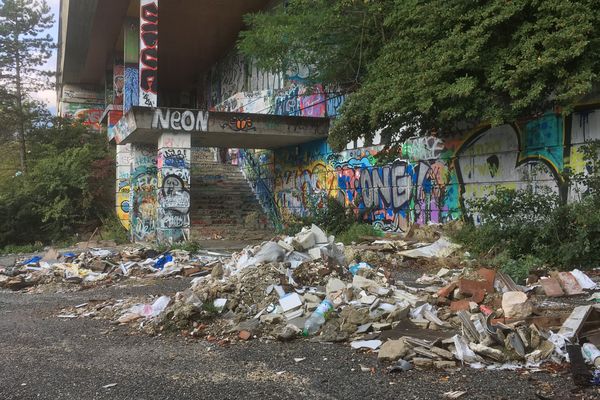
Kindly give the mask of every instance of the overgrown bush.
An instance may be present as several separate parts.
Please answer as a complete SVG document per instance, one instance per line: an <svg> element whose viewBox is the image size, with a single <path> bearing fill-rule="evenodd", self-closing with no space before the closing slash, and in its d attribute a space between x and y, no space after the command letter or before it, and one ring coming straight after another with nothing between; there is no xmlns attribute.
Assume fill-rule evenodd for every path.
<svg viewBox="0 0 600 400"><path fill-rule="evenodd" d="M580 148L587 162L586 171L576 174L565 174L566 181L570 184L571 192L579 195L579 200L561 204L557 195L547 190L534 191L529 189L519 190L500 188L491 196L473 201L468 203L471 218L480 221L482 225L465 224L463 228L453 234L454 238L479 256L488 256L502 269L509 273L513 278L521 280L531 268L545 266L565 269L580 268L585 269L595 267L600 257L600 164L599 160L600 146L597 142L591 142Z"/></svg>
<svg viewBox="0 0 600 400"><path fill-rule="evenodd" d="M336 238L337 241L341 241L345 244L350 244L353 242L360 242L362 238L367 237L378 237L383 236L383 232L379 230L372 225L368 223L362 223L356 222L344 231L339 234Z"/></svg>
<svg viewBox="0 0 600 400"><path fill-rule="evenodd" d="M91 231L100 224L100 219L114 211L114 157L109 150L102 133L87 131L84 126L56 118L49 127L38 127L30 136L31 144L28 159L28 171L19 173L0 181L0 247L12 244L22 245L37 242L47 243L63 240L79 232Z"/></svg>
<svg viewBox="0 0 600 400"><path fill-rule="evenodd" d="M303 227L313 224L317 225L331 235L337 235L342 232L347 230L355 223L356 219L352 211L335 199L326 195L316 194L308 196L307 207L307 215L302 217L291 214L284 216L284 228L282 233L289 235L293 235L300 231Z"/></svg>
<svg viewBox="0 0 600 400"><path fill-rule="evenodd" d="M548 221L552 210L556 209L559 205L559 197L548 189L543 188L537 192L527 189L521 191L499 187L493 195L473 200L467 202L472 218L481 222L481 226L466 223L462 230L455 233L455 238L466 245L472 251L480 255L491 253L505 252L511 257L516 258L531 251L535 244L536 237L538 233Z"/></svg>

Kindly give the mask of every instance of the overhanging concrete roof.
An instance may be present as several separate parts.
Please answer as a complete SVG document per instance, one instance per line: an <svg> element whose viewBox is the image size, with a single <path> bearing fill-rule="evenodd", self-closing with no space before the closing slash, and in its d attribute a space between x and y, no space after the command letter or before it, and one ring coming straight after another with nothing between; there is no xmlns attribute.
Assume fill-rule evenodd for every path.
<svg viewBox="0 0 600 400"><path fill-rule="evenodd" d="M330 120L326 118L280 116L274 115L221 112L211 112L200 110L160 108L133 107L119 122L115 127L115 138L118 144L136 143L143 144L156 144L161 134L169 132L174 133L191 133L192 146L207 147L248 148L272 149L304 143L327 137Z"/></svg>
<svg viewBox="0 0 600 400"><path fill-rule="evenodd" d="M159 59L158 78L162 89L179 89L188 90L196 85L200 73L206 71L232 47L243 24L242 15L264 9L271 0L159 0ZM139 0L62 0L61 7L58 69L58 83L87 84L103 84L107 65L112 65L112 57L115 50L122 49L122 43L118 43L124 19L129 16L137 16Z"/></svg>

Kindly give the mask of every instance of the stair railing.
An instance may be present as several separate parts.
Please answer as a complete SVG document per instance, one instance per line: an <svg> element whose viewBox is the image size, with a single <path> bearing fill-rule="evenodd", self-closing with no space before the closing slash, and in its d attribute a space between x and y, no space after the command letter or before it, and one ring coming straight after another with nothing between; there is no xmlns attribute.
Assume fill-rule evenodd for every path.
<svg viewBox="0 0 600 400"><path fill-rule="evenodd" d="M252 152L245 149L239 149L239 157L238 155L239 166L250 185L261 206L271 221L274 227L277 231L281 231L283 228L283 222L273 193L266 179L263 178L261 165ZM243 168L248 168L252 173L252 177L248 176Z"/></svg>

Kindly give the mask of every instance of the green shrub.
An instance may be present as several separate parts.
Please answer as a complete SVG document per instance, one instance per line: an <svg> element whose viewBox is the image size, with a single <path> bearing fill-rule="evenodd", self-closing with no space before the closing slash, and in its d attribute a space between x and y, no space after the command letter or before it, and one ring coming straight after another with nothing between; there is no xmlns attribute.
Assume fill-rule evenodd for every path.
<svg viewBox="0 0 600 400"><path fill-rule="evenodd" d="M596 267L600 256L600 143L591 141L580 149L586 160L587 166L585 172L574 174L565 173L565 181L570 184L571 194L579 194L579 200L568 203L561 203L557 195L547 190L540 191L499 189L492 196L475 200L468 203L471 218L478 221L482 225L465 224L463 228L453 233L452 237L478 256L498 256L502 262L498 265L516 279L522 279L530 269L544 264L554 268L569 269L575 268L586 269Z"/></svg>
<svg viewBox="0 0 600 400"><path fill-rule="evenodd" d="M497 268L501 271L507 274L518 284L525 284L525 281L531 271L543 268L544 264L542 260L532 255L526 255L515 259L510 257L507 252L502 252L490 261L491 265Z"/></svg>
<svg viewBox="0 0 600 400"><path fill-rule="evenodd" d="M469 250L479 255L495 254L501 251L507 252L509 256L515 259L532 251L536 243L536 237L548 222L551 214L559 205L559 197L548 189L544 188L536 192L528 189L522 190L515 190L503 188L498 188L493 196L472 200L467 203L472 218L478 220L482 225L465 224L463 228L453 233L454 239L466 246Z"/></svg>
<svg viewBox="0 0 600 400"><path fill-rule="evenodd" d="M22 245L8 245L1 249L0 250L0 255L7 254L33 253L42 251L44 248L43 244L38 242L34 244Z"/></svg>
<svg viewBox="0 0 600 400"><path fill-rule="evenodd" d="M383 232L377 229L370 224L366 223L360 223L356 222L351 225L344 231L337 235L336 240L344 243L345 244L350 244L353 242L358 242L364 237L372 237L376 236L383 237Z"/></svg>
<svg viewBox="0 0 600 400"><path fill-rule="evenodd" d="M28 156L28 171L0 180L0 246L29 244L39 241L46 244L74 237L77 233L93 231L100 223L101 218L114 212L114 157L106 146L105 139L100 133L90 133L83 126L58 119L49 127L39 127L31 133L31 150Z"/></svg>
<svg viewBox="0 0 600 400"><path fill-rule="evenodd" d="M105 240L112 240L119 244L129 243L129 233L124 227L114 213L106 218L102 218L102 225L100 231L100 237Z"/></svg>

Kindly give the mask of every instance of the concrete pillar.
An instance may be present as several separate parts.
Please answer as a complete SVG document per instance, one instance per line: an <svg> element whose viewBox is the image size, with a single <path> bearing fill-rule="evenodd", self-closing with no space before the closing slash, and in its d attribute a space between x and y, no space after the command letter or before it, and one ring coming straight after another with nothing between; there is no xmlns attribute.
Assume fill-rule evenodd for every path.
<svg viewBox="0 0 600 400"><path fill-rule="evenodd" d="M157 163L158 173L158 201L159 207L157 229L157 238L160 243L170 243L189 240L190 230L190 173L191 151L191 135L186 133L165 133L159 138Z"/></svg>
<svg viewBox="0 0 600 400"><path fill-rule="evenodd" d="M130 143L125 145L116 145L116 202L115 206L116 210L116 214L122 225L128 230L130 229L129 212L130 214L130 186L131 164L131 147Z"/></svg>
<svg viewBox="0 0 600 400"><path fill-rule="evenodd" d="M150 242L156 240L156 225L158 213L157 190L157 185L156 146L131 144L131 151L130 195L130 215L129 213L131 238L135 242Z"/></svg>
<svg viewBox="0 0 600 400"><path fill-rule="evenodd" d="M158 43L159 39L158 35L159 11L158 0L140 0L140 40L139 71L140 77L139 82L140 86L139 95L139 105L145 107L158 107Z"/></svg>
<svg viewBox="0 0 600 400"><path fill-rule="evenodd" d="M124 92L123 109L125 113L129 111L131 107L139 105L139 75L138 71L139 65L139 20L136 18L126 18L123 25L124 39Z"/></svg>

